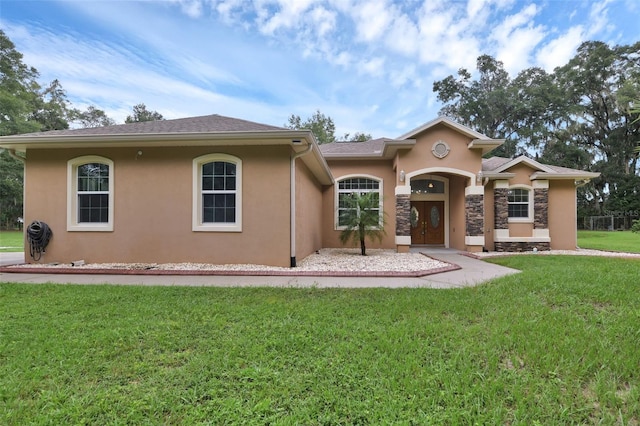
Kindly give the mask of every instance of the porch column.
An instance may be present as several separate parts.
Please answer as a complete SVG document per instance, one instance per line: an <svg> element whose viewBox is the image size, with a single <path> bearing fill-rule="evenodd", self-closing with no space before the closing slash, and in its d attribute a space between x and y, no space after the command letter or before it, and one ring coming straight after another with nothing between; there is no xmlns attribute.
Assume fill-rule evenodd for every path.
<svg viewBox="0 0 640 426"><path fill-rule="evenodd" d="M395 187L396 205L395 242L396 244L397 252L402 253L408 252L411 244L411 236L410 213L411 206L410 203L411 187L407 185L404 185Z"/></svg>
<svg viewBox="0 0 640 426"><path fill-rule="evenodd" d="M549 237L548 214L548 208L549 198L548 194L549 188L549 180L536 180L532 182L533 186L534 208L534 224L533 237Z"/></svg>
<svg viewBox="0 0 640 426"><path fill-rule="evenodd" d="M482 251L485 243L484 234L484 186L470 186L465 188L465 220L466 224L465 243L467 250L473 252Z"/></svg>

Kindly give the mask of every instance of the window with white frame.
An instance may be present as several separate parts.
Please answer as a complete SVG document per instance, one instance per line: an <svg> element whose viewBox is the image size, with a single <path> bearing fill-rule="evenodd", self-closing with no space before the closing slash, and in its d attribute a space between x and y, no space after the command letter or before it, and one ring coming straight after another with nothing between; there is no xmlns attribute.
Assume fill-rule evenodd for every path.
<svg viewBox="0 0 640 426"><path fill-rule="evenodd" d="M379 178L364 176L359 176L355 177L346 177L337 181L337 207L336 224L337 228L341 228L345 226L349 219L349 214L357 215L358 213L353 204L349 202L349 198L356 194L372 193L372 197L377 201L378 206L376 209L380 215L382 212L382 182Z"/></svg>
<svg viewBox="0 0 640 426"><path fill-rule="evenodd" d="M508 209L508 219L514 221L528 221L532 219L532 209L530 189L524 188L510 188L507 193Z"/></svg>
<svg viewBox="0 0 640 426"><path fill-rule="evenodd" d="M114 166L112 160L98 156L83 156L68 161L67 170L68 175L67 180L68 187L67 192L67 230L72 231L113 231L114 191Z"/></svg>
<svg viewBox="0 0 640 426"><path fill-rule="evenodd" d="M241 225L242 209L241 197L242 193L242 162L239 158L225 154L209 154L194 159L193 170L194 203L193 208L193 231L215 231L240 232L242 229Z"/></svg>

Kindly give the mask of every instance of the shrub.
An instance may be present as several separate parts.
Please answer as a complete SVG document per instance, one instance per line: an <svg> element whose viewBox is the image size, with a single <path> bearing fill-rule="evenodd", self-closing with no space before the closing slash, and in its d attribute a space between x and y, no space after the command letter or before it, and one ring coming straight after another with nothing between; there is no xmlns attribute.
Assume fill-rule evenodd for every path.
<svg viewBox="0 0 640 426"><path fill-rule="evenodd" d="M640 219L634 221L631 228L632 232L636 233L640 233Z"/></svg>

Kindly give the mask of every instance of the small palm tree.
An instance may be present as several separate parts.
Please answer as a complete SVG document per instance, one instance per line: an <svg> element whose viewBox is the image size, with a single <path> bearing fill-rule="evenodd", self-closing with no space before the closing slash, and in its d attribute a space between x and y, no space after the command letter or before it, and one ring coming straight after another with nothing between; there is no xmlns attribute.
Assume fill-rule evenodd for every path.
<svg viewBox="0 0 640 426"><path fill-rule="evenodd" d="M350 239L355 244L360 243L361 255L366 256L366 247L365 240L367 237L373 240L381 241L385 234L384 227L385 223L384 214L381 215L378 194L374 192L367 193L352 193L345 197L341 201L341 213L339 219L339 224L344 227L340 234L340 241L345 245Z"/></svg>

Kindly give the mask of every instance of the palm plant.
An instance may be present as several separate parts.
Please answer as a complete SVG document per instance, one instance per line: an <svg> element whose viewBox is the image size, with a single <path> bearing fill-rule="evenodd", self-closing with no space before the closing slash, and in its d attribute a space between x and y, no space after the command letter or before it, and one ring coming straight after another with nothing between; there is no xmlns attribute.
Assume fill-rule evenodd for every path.
<svg viewBox="0 0 640 426"><path fill-rule="evenodd" d="M366 256L366 249L365 238L381 241L385 234L384 227L385 223L384 214L381 214L378 193L374 192L360 193L355 192L346 196L340 200L340 207L339 224L344 227L340 234L340 240L344 245L351 239L355 246L359 241L361 250L361 255Z"/></svg>

